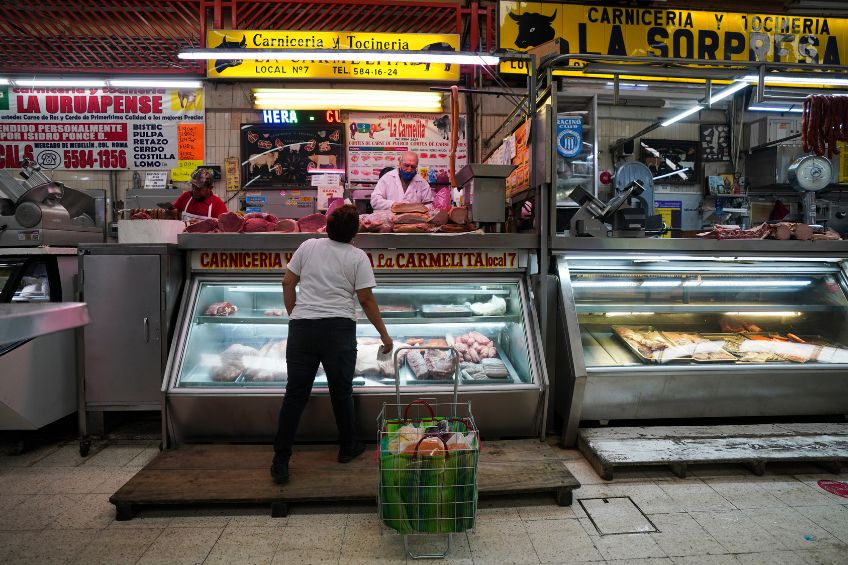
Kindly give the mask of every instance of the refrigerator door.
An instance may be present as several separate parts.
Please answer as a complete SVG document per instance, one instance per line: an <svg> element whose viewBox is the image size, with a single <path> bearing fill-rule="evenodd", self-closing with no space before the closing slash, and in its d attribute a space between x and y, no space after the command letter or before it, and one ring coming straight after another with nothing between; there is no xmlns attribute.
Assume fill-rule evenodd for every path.
<svg viewBox="0 0 848 565"><path fill-rule="evenodd" d="M162 375L160 275L160 257L155 255L85 255L84 295L88 301L91 323L85 330L86 404L148 404L154 406L159 404L158 377L151 381L151 376ZM123 289L144 289L130 294Z"/></svg>

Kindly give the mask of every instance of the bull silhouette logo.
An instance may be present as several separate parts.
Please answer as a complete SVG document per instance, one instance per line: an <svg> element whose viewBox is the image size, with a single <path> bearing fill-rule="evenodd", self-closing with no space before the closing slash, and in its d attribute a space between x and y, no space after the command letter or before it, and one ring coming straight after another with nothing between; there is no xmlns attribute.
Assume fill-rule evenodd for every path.
<svg viewBox="0 0 848 565"><path fill-rule="evenodd" d="M557 10L555 10L553 14L549 16L537 13L529 12L521 14L508 13L509 17L513 19L518 25L518 33L514 43L519 48L525 48L538 46L555 38L555 31L551 24L556 18Z"/></svg>
<svg viewBox="0 0 848 565"><path fill-rule="evenodd" d="M449 44L445 42L438 42L429 44L421 48L422 51L433 51L437 52L440 51L453 52L454 48ZM451 67L451 63L446 63L444 71L449 71ZM427 62L429 63L425 63L425 71L429 71L430 65L431 63Z"/></svg>
<svg viewBox="0 0 848 565"><path fill-rule="evenodd" d="M224 50L241 49L246 49L246 39L244 34L240 41L229 41L226 36L219 45L214 48ZM222 73L225 69L241 65L243 61L240 59L220 59L215 61L215 71L218 73Z"/></svg>

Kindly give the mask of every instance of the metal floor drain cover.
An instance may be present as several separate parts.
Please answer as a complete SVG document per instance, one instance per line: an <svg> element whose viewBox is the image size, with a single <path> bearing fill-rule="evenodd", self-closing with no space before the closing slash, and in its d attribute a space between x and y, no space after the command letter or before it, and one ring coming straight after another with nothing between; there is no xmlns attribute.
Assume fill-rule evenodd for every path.
<svg viewBox="0 0 848 565"><path fill-rule="evenodd" d="M657 528L629 497L607 497L603 498L595 498L579 499L580 504L597 530L602 535L637 533L658 532Z"/></svg>

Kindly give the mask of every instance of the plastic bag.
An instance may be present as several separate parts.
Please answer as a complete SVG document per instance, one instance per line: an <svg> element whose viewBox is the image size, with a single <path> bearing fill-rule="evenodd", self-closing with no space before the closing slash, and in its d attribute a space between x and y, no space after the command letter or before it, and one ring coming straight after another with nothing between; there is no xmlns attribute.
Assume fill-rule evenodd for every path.
<svg viewBox="0 0 848 565"><path fill-rule="evenodd" d="M451 191L449 187L443 187L437 191L433 199L432 205L434 210L450 210L451 206Z"/></svg>

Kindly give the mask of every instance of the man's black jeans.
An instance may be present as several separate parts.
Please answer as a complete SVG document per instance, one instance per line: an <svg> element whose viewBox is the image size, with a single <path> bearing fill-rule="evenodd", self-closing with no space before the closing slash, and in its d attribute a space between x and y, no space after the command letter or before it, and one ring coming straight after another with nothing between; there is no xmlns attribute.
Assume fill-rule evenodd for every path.
<svg viewBox="0 0 848 565"><path fill-rule="evenodd" d="M342 450L351 447L354 442L355 425L352 386L356 360L356 322L348 318L311 319L290 320L286 354L288 377L285 394L279 416L278 431L274 443L275 457L290 458L295 435L303 411L309 399L319 363L323 365L327 377L333 410L339 433L339 440Z"/></svg>

